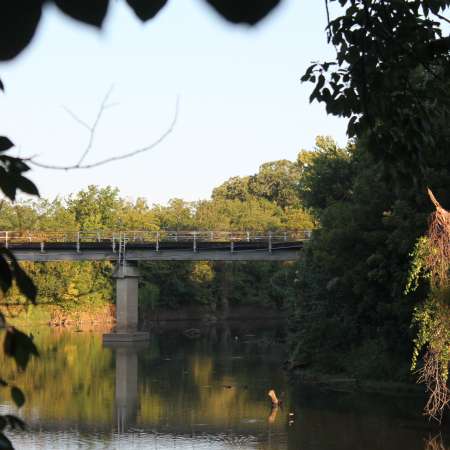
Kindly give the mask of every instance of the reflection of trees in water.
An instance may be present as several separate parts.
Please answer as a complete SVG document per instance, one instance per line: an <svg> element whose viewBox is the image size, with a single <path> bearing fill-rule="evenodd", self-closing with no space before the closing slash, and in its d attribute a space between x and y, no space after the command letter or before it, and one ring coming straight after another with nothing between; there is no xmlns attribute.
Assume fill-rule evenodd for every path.
<svg viewBox="0 0 450 450"><path fill-rule="evenodd" d="M424 450L450 450L450 446L444 444L443 438L440 432L439 434L432 436L430 435L425 441Z"/></svg>
<svg viewBox="0 0 450 450"><path fill-rule="evenodd" d="M266 393L273 383L281 388L284 381L279 362L274 362L266 348L262 351L256 343L257 335L267 334L267 340L275 333L276 329L269 329L261 333L247 327L240 328L231 323L219 323L212 326L201 326L200 338L190 339L177 330L168 333L162 332L157 338L160 350L158 359L140 359L140 374L154 374L154 377L146 377L140 382L138 423L142 425L151 423L165 426L169 424L176 429L189 428L189 424L207 424L215 429L225 426L250 427L257 427L267 423L267 417L270 412L270 400ZM283 421L277 420L277 425L283 426ZM191 324L184 327L190 328Z"/></svg>
<svg viewBox="0 0 450 450"><path fill-rule="evenodd" d="M145 348L103 349L100 335L88 333L73 333L44 329L34 332L42 357L31 362L32 370L16 375L15 382L23 386L29 400L22 410L30 424L37 423L45 428L62 428L75 425L78 429L103 429L113 423L122 432L136 425L144 427L150 425L188 432L192 429L202 431L207 423L212 433L225 427L254 431L267 425L267 417L271 411L267 391L273 382L275 387L283 384L279 363L274 364L269 353L256 344L257 335L270 339L274 331L255 332L228 324L213 326L202 328L200 339L190 339L182 334L183 328L169 333L164 332L150 340ZM5 374L9 375L14 369L13 364L0 358L0 364ZM284 423L279 413L275 425L281 428Z"/></svg>
<svg viewBox="0 0 450 450"><path fill-rule="evenodd" d="M14 361L0 357L0 365L2 369L2 374L9 378L22 387L27 397L27 401L23 408L24 414L32 419L36 411L39 411L40 420L52 422L57 421L76 421L81 420L86 423L108 423L112 415L111 399L114 392L114 367L111 351L105 352L102 347L101 336L88 333L71 333L42 327L33 331L35 341L41 354L40 358L31 360L28 371L14 374L15 370Z"/></svg>

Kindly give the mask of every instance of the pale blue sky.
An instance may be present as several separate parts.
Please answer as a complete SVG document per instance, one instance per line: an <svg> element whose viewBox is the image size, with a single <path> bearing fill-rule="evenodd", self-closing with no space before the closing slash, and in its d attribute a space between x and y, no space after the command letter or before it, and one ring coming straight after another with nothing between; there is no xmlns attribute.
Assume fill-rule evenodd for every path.
<svg viewBox="0 0 450 450"><path fill-rule="evenodd" d="M142 25L122 1L112 2L104 28L101 32L64 17L53 7L47 7L33 44L12 62L0 64L0 76L7 87L0 103L0 133L8 135L16 142L22 156L39 154L42 162L66 164L76 162L85 147L88 136L85 130L63 111L65 105L87 122L92 122L103 97L110 86L114 85L111 101L118 104L104 113L88 162L118 154L149 144L165 131L172 118L176 97L180 94L180 115L173 133L157 148L132 159L85 171L59 172L35 168L31 176L44 196L66 195L92 184L118 186L124 196L147 198L150 203L165 202L175 196L190 200L208 197L213 187L232 176L253 174L263 162L285 158L294 159L301 148L312 148L317 134L333 135L341 144L345 143L345 122L327 116L322 106L309 103L310 85L300 83L300 77L311 61L332 58L334 50L326 44L324 29L326 23L323 2L307 0L288 0L271 16L255 28L229 25L199 0L173 1L153 20Z"/></svg>

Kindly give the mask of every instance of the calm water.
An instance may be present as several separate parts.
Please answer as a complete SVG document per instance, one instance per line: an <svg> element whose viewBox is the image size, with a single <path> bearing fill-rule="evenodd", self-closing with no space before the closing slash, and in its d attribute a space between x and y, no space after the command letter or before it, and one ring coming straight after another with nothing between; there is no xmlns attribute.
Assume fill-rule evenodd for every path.
<svg viewBox="0 0 450 450"><path fill-rule="evenodd" d="M282 334L273 326L219 326L202 329L199 337L189 338L182 332L191 326L180 324L178 329L161 331L146 345L103 347L100 334L60 332L42 329L34 333L43 357L33 362L25 373L16 375L15 382L26 391L27 402L20 412L30 426L30 431L11 435L17 449L181 449L339 450L350 449L373 450L449 450L447 436L439 436L417 413L421 405L417 399L322 392L304 387L290 390L281 366L283 359ZM272 412L266 392L272 387L280 394L284 391L284 407ZM11 380L15 372L9 362L0 360L3 375ZM15 412L15 408L0 397L0 412ZM289 424L289 413L293 413L293 422Z"/></svg>

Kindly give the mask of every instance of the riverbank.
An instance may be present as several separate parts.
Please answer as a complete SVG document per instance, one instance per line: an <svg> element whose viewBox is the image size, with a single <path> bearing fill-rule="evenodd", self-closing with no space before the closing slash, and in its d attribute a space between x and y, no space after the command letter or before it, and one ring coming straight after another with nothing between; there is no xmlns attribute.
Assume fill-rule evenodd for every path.
<svg viewBox="0 0 450 450"><path fill-rule="evenodd" d="M110 304L93 305L82 310L74 309L67 310L57 305L38 304L36 305L11 305L0 308L0 312L4 314L7 320L11 325L19 327L33 327L37 326L64 327L72 330L95 331L109 332L115 324L115 306Z"/></svg>
<svg viewBox="0 0 450 450"><path fill-rule="evenodd" d="M321 390L339 392L381 394L393 396L406 396L423 397L425 400L425 390L424 386L410 381L399 382L395 381L386 381L366 379L346 376L345 374L339 375L333 375L317 373L306 370L296 371L290 373L290 378L293 383L299 386L303 386L314 387Z"/></svg>
<svg viewBox="0 0 450 450"><path fill-rule="evenodd" d="M69 309L54 305L41 304L35 305L15 305L1 308L0 310L11 324L17 326L37 326L46 325L52 327L65 327L71 329L87 330L94 329L111 330L115 324L115 305L109 303L86 306L84 304L82 309L73 308ZM164 308L149 309L140 308L141 327L145 329L151 329L160 324L168 323L189 322L213 323L223 321L282 321L286 319L285 312L274 308L256 308L252 306L238 306L229 308L226 312L206 306L187 306L174 309Z"/></svg>

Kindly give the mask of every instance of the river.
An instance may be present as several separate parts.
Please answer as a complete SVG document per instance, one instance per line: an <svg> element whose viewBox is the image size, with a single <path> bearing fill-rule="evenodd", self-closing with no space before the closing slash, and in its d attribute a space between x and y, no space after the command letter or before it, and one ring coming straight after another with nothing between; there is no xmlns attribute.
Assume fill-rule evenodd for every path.
<svg viewBox="0 0 450 450"><path fill-rule="evenodd" d="M24 390L28 400L18 413L29 425L28 431L8 433L18 450L49 449L162 449L355 450L450 450L447 436L438 434L436 429L420 416L421 400L413 397L389 396L319 390L304 386L291 387L282 366L284 349L282 329L275 324L226 324L196 328L200 325L180 323L169 328L164 327L156 331L147 344L103 347L100 333L74 332L44 328L32 331L42 356L32 361L25 372L17 374L10 361L0 360L3 377L13 381ZM283 400L282 406L273 411L267 393L272 387ZM18 412L2 395L0 399L0 412Z"/></svg>

